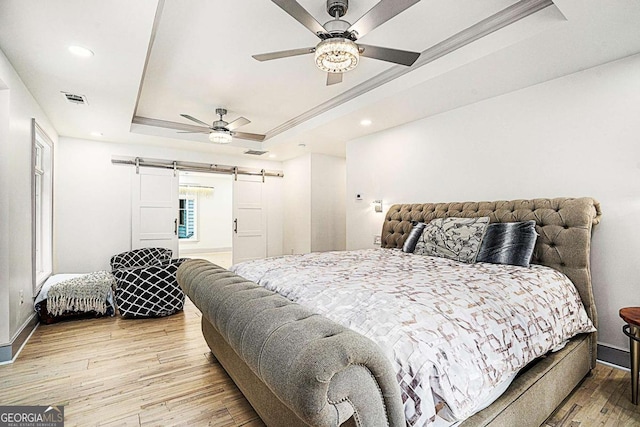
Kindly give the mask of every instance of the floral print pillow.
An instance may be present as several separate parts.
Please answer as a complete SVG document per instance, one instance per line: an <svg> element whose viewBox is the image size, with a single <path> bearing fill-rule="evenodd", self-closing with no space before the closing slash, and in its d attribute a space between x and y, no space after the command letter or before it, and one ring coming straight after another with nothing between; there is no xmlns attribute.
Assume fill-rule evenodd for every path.
<svg viewBox="0 0 640 427"><path fill-rule="evenodd" d="M489 222L489 217L469 218L465 218L450 217L432 220L425 228L423 233L417 243L414 253L420 255L424 255L442 257L466 263L474 263L478 254L482 240Z"/></svg>

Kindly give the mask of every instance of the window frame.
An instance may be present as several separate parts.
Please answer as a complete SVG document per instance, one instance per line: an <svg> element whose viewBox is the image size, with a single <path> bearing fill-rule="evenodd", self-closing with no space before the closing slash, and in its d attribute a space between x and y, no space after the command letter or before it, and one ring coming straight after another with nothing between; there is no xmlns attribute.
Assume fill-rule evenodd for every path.
<svg viewBox="0 0 640 427"><path fill-rule="evenodd" d="M179 212L178 216L180 225L182 218L182 209L180 209L180 200L185 200L185 202L191 200L193 203L193 230L194 234L190 237L186 238L180 238L179 236L179 241L186 242L199 242L199 229L198 212L199 198L198 194L179 194ZM188 207L183 210L187 211ZM188 187L183 185L181 187Z"/></svg>
<svg viewBox="0 0 640 427"><path fill-rule="evenodd" d="M31 195L32 211L32 284L35 296L47 278L52 274L53 266L53 186L54 146L52 140L38 124L35 119L32 119Z"/></svg>

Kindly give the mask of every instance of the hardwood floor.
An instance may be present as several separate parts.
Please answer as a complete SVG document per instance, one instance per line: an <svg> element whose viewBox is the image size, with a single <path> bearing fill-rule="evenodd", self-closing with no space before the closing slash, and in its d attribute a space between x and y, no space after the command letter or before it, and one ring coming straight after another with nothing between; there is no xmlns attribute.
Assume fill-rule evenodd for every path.
<svg viewBox="0 0 640 427"><path fill-rule="evenodd" d="M168 426L177 425L200 426L238 426L255 427L264 425L233 383L211 355L200 332L200 312L187 300L184 312L166 318L138 320L127 320L120 317L71 321L38 327L14 364L0 366L0 405L65 405L65 426ZM640 409L629 402L630 378L628 372L599 364L595 370L547 421L545 427L640 426Z"/></svg>
<svg viewBox="0 0 640 427"><path fill-rule="evenodd" d="M177 425L200 426L238 426L255 427L264 425L228 376L212 357L200 331L200 312L187 300L184 312L165 318L137 320L127 320L119 317L71 321L39 326L14 364L0 366L0 405L65 405L65 426L164 426Z"/></svg>
<svg viewBox="0 0 640 427"><path fill-rule="evenodd" d="M599 363L590 376L586 378L579 387L575 390L546 422L543 427L565 427L618 426L623 427L640 426L640 407L632 404L630 400L630 372L600 364Z"/></svg>
<svg viewBox="0 0 640 427"><path fill-rule="evenodd" d="M207 260L224 268L229 268L232 264L232 252L205 252L203 253L196 253L184 254L184 257L195 259L203 259Z"/></svg>

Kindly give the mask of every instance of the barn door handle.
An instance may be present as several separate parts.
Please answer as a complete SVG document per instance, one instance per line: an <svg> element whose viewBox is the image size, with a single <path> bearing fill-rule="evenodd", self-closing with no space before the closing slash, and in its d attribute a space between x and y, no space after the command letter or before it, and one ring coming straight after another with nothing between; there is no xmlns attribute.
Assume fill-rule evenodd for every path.
<svg viewBox="0 0 640 427"><path fill-rule="evenodd" d="M238 222L237 218L235 219L234 220L234 233L238 234L237 233L237 230Z"/></svg>
<svg viewBox="0 0 640 427"><path fill-rule="evenodd" d="M174 220L174 235L177 235L178 227L178 220L176 217Z"/></svg>

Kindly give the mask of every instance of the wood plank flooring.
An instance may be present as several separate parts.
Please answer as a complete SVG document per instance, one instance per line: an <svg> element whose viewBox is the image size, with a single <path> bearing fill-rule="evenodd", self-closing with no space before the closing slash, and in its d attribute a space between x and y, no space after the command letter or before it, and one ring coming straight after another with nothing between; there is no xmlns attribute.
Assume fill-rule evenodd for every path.
<svg viewBox="0 0 640 427"><path fill-rule="evenodd" d="M632 404L630 400L630 372L600 364L596 368L592 371L592 375L586 378L582 383L563 403L549 419L545 422L544 427L577 427L606 426L611 427L616 426L625 427L640 426L640 407Z"/></svg>
<svg viewBox="0 0 640 427"><path fill-rule="evenodd" d="M166 318L137 320L114 318L79 320L39 326L14 364L0 366L0 405L65 405L65 426L169 426L176 425L195 426L256 427L264 425L219 364L213 359L201 334L199 311L187 300L184 312ZM595 370L547 421L543 427L640 426L640 409L629 402L630 381L628 372L599 364Z"/></svg>
<svg viewBox="0 0 640 427"><path fill-rule="evenodd" d="M38 327L14 364L0 366L0 405L65 405L65 426L166 426L177 425L200 426L236 426L255 427L264 425L229 377L212 357L201 333L199 311L187 300L184 312L165 318L137 320L123 319L119 317L70 321Z"/></svg>
<svg viewBox="0 0 640 427"><path fill-rule="evenodd" d="M197 253L180 254L181 258L182 257L194 259L203 259L215 264L224 268L229 268L232 264L232 252L201 252Z"/></svg>

